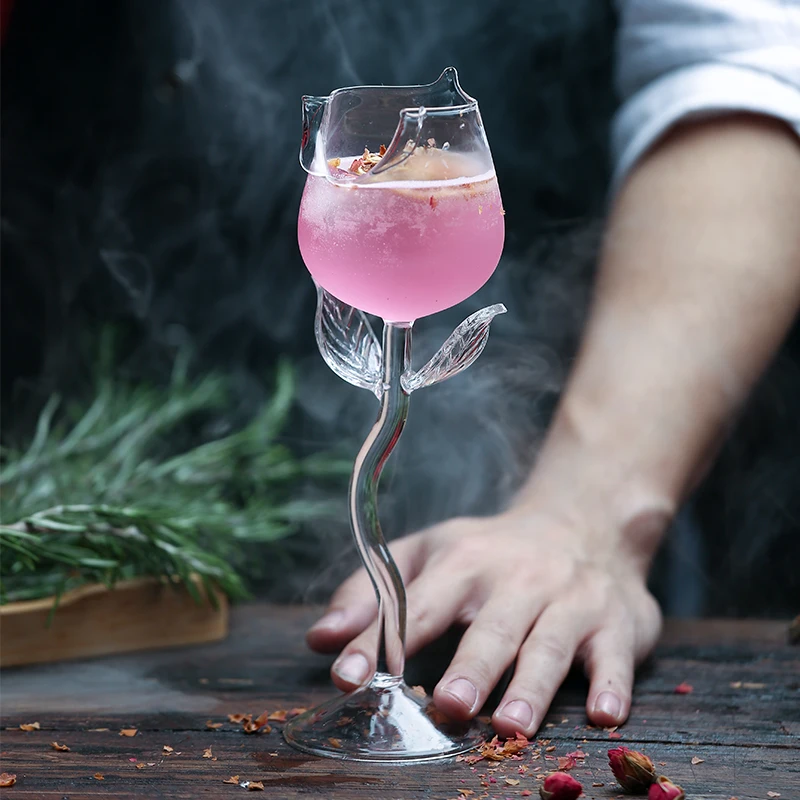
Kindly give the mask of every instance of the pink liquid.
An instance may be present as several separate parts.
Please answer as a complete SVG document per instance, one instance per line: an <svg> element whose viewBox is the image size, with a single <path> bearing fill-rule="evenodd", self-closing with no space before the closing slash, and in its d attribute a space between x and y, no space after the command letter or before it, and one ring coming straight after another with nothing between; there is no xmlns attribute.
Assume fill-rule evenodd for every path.
<svg viewBox="0 0 800 800"><path fill-rule="evenodd" d="M386 181L356 186L340 186L323 177L309 175L300 208L298 239L303 258L314 279L337 299L391 322L410 322L460 303L480 288L493 273L499 261L504 241L504 218L498 186L493 173L473 178L427 180L407 171L402 182L391 179L401 167L386 171ZM426 157L424 173L436 176L449 174L441 167L465 156L443 155Z"/></svg>

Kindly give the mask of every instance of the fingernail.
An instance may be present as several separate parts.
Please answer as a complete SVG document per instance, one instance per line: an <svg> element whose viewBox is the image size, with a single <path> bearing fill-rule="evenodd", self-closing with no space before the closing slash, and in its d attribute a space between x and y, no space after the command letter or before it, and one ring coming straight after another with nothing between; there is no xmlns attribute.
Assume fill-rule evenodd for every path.
<svg viewBox="0 0 800 800"><path fill-rule="evenodd" d="M520 700L514 700L503 706L498 713L498 715L519 725L521 731L527 729L531 722L533 714L530 706L526 701Z"/></svg>
<svg viewBox="0 0 800 800"><path fill-rule="evenodd" d="M464 678L458 678L449 683L443 690L455 698L471 711L477 700L477 690L473 684L468 680Z"/></svg>
<svg viewBox="0 0 800 800"><path fill-rule="evenodd" d="M321 629L335 629L341 627L343 621L345 617L344 611L339 610L333 610L322 617L316 622L313 625L310 630L315 631Z"/></svg>
<svg viewBox="0 0 800 800"><path fill-rule="evenodd" d="M343 681L353 684L360 685L367 678L369 670L369 664L365 656L359 653L355 653L344 657L334 663L333 670Z"/></svg>
<svg viewBox="0 0 800 800"><path fill-rule="evenodd" d="M621 711L621 701L614 693L608 692L602 692L597 698L595 702L594 709L595 713L600 712L604 713L615 719L619 718Z"/></svg>

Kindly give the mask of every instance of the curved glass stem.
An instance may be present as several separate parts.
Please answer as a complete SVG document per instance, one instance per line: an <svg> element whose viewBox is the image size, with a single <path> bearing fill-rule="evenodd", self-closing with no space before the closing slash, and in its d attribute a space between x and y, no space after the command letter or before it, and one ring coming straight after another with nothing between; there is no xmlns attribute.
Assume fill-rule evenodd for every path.
<svg viewBox="0 0 800 800"><path fill-rule="evenodd" d="M379 636L377 658L377 672L383 679L387 676L401 678L404 670L406 617L406 596L402 579L384 538L378 517L377 498L378 486L383 467L402 433L407 417L410 397L401 384L401 377L410 365L412 326L385 323L383 333L383 377L380 414L356 458L349 491L349 506L352 531L362 560L371 580L378 599Z"/></svg>
<svg viewBox="0 0 800 800"><path fill-rule="evenodd" d="M406 624L406 596L402 578L386 544L379 522L377 493L381 472L404 429L412 388L432 384L468 366L483 347L485 319L480 324L481 331L468 330L470 344L460 349L451 343L417 374L410 371L412 325L384 324L382 355L365 315L321 292L317 323L317 338L325 361L341 378L374 391L381 401L380 412L355 461L349 492L349 509L354 539L377 596L379 632L376 670L371 679L351 692L328 700L289 721L282 732L287 742L301 750L326 757L397 763L451 757L478 747L487 737L486 727L478 721L460 722L449 719L435 707L432 698L420 687L408 687L403 680ZM408 387L400 380L410 376Z"/></svg>

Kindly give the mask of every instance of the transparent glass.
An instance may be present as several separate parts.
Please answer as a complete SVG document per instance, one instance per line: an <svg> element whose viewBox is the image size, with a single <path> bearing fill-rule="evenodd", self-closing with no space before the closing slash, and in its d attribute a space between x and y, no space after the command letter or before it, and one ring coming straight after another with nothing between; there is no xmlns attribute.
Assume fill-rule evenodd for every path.
<svg viewBox="0 0 800 800"><path fill-rule="evenodd" d="M480 288L497 268L504 242L504 214L489 147L476 101L461 89L455 69L448 67L432 85L396 87L374 86L339 89L327 97L303 97L303 133L300 160L308 175L299 214L298 239L302 256L317 286L316 340L325 362L342 379L373 392L381 403L378 418L356 459L349 489L350 521L356 545L378 599L379 636L375 674L365 685L294 718L283 730L288 743L317 755L373 761L413 761L454 756L479 746L487 730L478 722L456 722L439 713L426 693L404 683L406 600L404 585L381 530L376 506L380 473L405 426L411 392L447 379L469 366L483 351L493 317L506 311L501 303L482 309L461 323L427 364L414 372L410 362L414 320L460 303ZM381 341L372 331L366 312L385 320Z"/></svg>

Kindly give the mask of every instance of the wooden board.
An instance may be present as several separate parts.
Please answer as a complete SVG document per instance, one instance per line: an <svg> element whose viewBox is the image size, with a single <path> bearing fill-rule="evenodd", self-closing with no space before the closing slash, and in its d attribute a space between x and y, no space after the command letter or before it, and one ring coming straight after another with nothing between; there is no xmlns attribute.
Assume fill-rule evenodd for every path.
<svg viewBox="0 0 800 800"><path fill-rule="evenodd" d="M218 611L208 603L199 606L181 585L170 586L154 579L137 579L118 583L112 591L102 585L94 584L82 587L64 595L51 619L53 598L0 605L0 667L59 661L219 640L228 634L228 607L226 598L218 593Z"/></svg>
<svg viewBox="0 0 800 800"><path fill-rule="evenodd" d="M254 604L233 610L231 636L226 642L164 652L117 656L100 661L7 670L3 674L3 725L0 769L17 774L17 784L2 797L44 800L111 798L118 800L185 800L251 797L251 793L222 781L233 775L265 783L263 796L291 800L314 798L340 800L456 800L464 789L474 792L468 800L504 800L539 795L533 767L555 763L541 759L492 765L449 762L398 767L318 759L293 751L282 741L279 724L264 735L247 736L226 715L311 705L333 694L327 671L332 659L308 653L303 642L305 627L315 618L315 609ZM663 772L682 785L691 800L769 800L768 791L781 793L781 800L800 799L800 649L787 646L785 622L695 622L669 623L655 657L639 673L630 720L613 740L607 731L587 727L584 711L586 683L573 675L560 692L539 734L556 747L548 756L556 757L581 748L588 758L571 772L585 787L584 800L602 800L621 796L607 766L606 749L619 745L645 750ZM410 661L411 680L432 687L451 653L453 641L445 641ZM684 681L695 687L691 694L677 695L673 688ZM19 724L40 721L41 731L21 732ZM68 744L70 752L54 752L51 741ZM137 727L133 738L118 735L122 727ZM218 730L207 729L206 720L224 723ZM507 776L521 784L506 785ZM209 746L212 758L202 757Z"/></svg>

